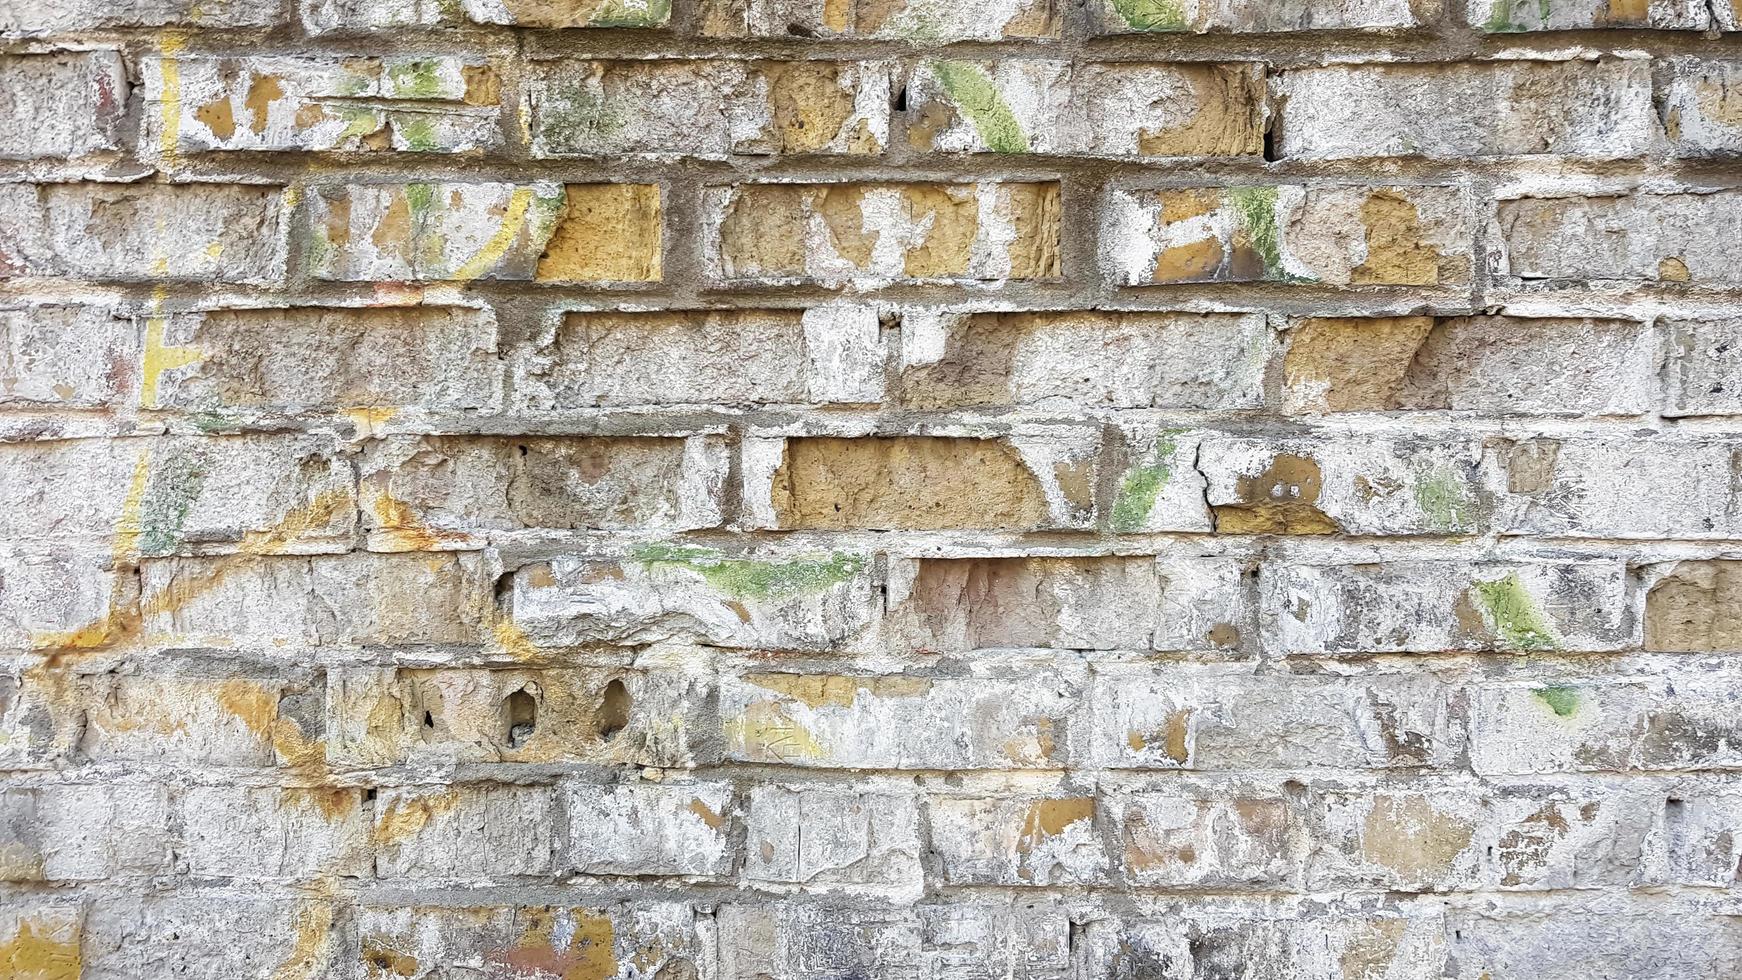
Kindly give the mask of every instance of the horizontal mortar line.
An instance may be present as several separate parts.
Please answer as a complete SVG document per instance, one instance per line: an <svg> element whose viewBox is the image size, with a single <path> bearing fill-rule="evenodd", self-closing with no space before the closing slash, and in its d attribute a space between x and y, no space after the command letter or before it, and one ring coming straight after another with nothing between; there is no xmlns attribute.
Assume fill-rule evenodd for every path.
<svg viewBox="0 0 1742 980"><path fill-rule="evenodd" d="M1598 771L1478 772L1458 767L1290 768L1167 769L1151 768L972 769L784 766L775 764L722 764L690 767L662 767L663 781L639 785L668 788L675 795L708 782L732 782L734 791L769 785L826 789L850 787L872 794L943 800L983 798L988 795L1060 797L1074 794L1115 801L1146 794L1165 784L1166 792L1228 788L1275 796L1376 791L1410 793L1440 790L1500 796L1527 788L1572 793L1608 790L1624 793L1677 791L1729 795L1741 784L1738 767ZM605 763L464 763L462 771L344 770L304 777L292 767L208 767L132 762L103 765L125 767L130 779L110 779L111 771L86 774L77 769L55 769L52 779L28 770L0 771L0 790L16 791L92 787L121 789L163 785L163 776L174 775L173 796L195 788L278 789L403 790L506 786L560 790L567 784L580 793L615 784L624 771L640 766ZM1284 782L1301 783L1299 790L1281 789ZM914 780L938 780L940 785L914 784Z"/></svg>
<svg viewBox="0 0 1742 980"><path fill-rule="evenodd" d="M181 155L170 166L155 158L120 156L117 167L133 163L151 170L116 182L147 185L226 181L250 184L303 182L314 188L354 182L397 183L444 180L466 183L531 181L635 183L701 180L720 188L739 184L877 182L886 183L1051 182L1067 176L1115 181L1131 189L1202 186L1206 181L1240 181L1249 183L1306 182L1315 186L1356 186L1421 183L1433 185L1488 180L1504 184L1532 180L1565 183L1574 195L1593 192L1578 182L1601 177L1640 182L1674 178L1704 188L1733 189L1742 184L1735 157L1675 157L1643 155L1604 159L1525 154L1455 157L1290 158L1270 161L1258 156L1136 158L1062 154L1021 154L785 155L612 154L536 157L501 154L362 153L346 151L255 151L233 150ZM0 165L0 178L26 178L41 164L18 162ZM81 183L107 183L79 173ZM1356 167L1377 168L1369 172L1351 172Z"/></svg>

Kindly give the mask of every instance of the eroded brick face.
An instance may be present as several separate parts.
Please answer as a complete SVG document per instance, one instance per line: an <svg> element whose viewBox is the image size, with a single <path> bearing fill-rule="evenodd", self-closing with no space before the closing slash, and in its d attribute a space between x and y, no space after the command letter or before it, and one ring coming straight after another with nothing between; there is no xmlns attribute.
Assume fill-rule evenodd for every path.
<svg viewBox="0 0 1742 980"><path fill-rule="evenodd" d="M1674 980L1742 975L1742 190L1742 17L1728 0L0 0L0 978L24 980Z"/></svg>

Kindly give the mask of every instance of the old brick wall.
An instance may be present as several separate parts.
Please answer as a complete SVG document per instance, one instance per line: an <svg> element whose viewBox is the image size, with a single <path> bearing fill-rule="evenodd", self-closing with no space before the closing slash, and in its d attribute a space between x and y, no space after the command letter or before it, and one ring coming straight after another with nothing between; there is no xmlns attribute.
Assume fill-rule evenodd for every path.
<svg viewBox="0 0 1742 980"><path fill-rule="evenodd" d="M0 976L25 980L164 978L1212 980L1721 980L1742 975L1742 133L1742 57L1731 0L280 0L0 0Z"/></svg>

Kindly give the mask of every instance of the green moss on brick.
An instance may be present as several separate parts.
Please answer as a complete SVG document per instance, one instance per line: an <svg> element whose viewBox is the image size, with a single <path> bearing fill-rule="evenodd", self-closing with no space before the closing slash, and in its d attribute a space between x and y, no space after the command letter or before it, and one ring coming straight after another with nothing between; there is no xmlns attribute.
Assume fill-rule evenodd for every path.
<svg viewBox="0 0 1742 980"><path fill-rule="evenodd" d="M590 26L599 27L640 28L661 26L668 22L671 10L670 0L610 0L601 5L588 22Z"/></svg>
<svg viewBox="0 0 1742 980"><path fill-rule="evenodd" d="M406 99L438 99L441 95L442 86L439 74L439 63L433 60L414 60L394 63L388 67L388 77L393 89L392 93L394 97Z"/></svg>
<svg viewBox="0 0 1742 980"><path fill-rule="evenodd" d="M1144 31L1178 31L1187 29L1187 23L1183 0L1111 0L1112 5L1121 18L1132 28Z"/></svg>
<svg viewBox="0 0 1742 980"><path fill-rule="evenodd" d="M181 545L183 528L194 500L200 495L207 472L207 463L202 457L177 455L162 461L152 474L141 502L138 545L139 553L145 556L162 555L174 552Z"/></svg>
<svg viewBox="0 0 1742 980"><path fill-rule="evenodd" d="M1516 572L1510 572L1504 578L1489 582L1473 582L1471 588L1489 624L1506 648L1531 651L1556 649L1558 645L1549 622L1542 613L1536 601L1524 587Z"/></svg>
<svg viewBox="0 0 1742 980"><path fill-rule="evenodd" d="M1122 477L1115 501L1111 521L1114 531L1127 532L1140 530L1147 520L1156 500L1171 478L1171 471L1168 463L1176 449L1176 437L1182 430L1165 430L1159 434L1148 461L1128 469Z"/></svg>
<svg viewBox="0 0 1742 980"><path fill-rule="evenodd" d="M1242 239L1261 259L1264 269L1264 278L1270 280L1285 280L1289 278L1283 269L1276 215L1277 188L1270 186L1235 187L1229 190L1230 201L1237 214Z"/></svg>
<svg viewBox="0 0 1742 980"><path fill-rule="evenodd" d="M1578 711L1583 701L1582 693L1576 688L1565 686L1553 686L1537 689L1532 693L1548 706L1560 717L1570 717Z"/></svg>
<svg viewBox="0 0 1742 980"><path fill-rule="evenodd" d="M801 596L818 594L853 578L867 566L865 556L844 553L810 556L779 562L726 558L713 549L665 544L641 546L634 554L634 559L647 569L680 568L695 571L711 586L736 599L780 601Z"/></svg>
<svg viewBox="0 0 1742 980"><path fill-rule="evenodd" d="M1418 506L1435 530L1446 531L1467 530L1474 524L1474 503L1456 473L1449 469L1439 468L1421 478L1414 486L1414 496Z"/></svg>
<svg viewBox="0 0 1742 980"><path fill-rule="evenodd" d="M571 152L589 149L599 140L621 131L628 121L616 104L594 93L583 85L575 84L559 89L542 108L540 115L540 134L546 147L554 152Z"/></svg>
<svg viewBox="0 0 1742 980"><path fill-rule="evenodd" d="M1024 153L1030 150L1030 140L988 74L976 65L961 61L940 61L931 64L932 73L958 110L975 128L984 144L995 153Z"/></svg>

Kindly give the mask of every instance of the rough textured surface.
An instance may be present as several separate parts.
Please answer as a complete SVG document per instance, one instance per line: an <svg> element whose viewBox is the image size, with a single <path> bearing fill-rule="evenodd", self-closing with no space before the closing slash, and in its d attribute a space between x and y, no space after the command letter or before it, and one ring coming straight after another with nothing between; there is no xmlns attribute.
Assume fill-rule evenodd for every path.
<svg viewBox="0 0 1742 980"><path fill-rule="evenodd" d="M1742 0L0 0L0 979L63 980L1731 980L1742 969Z"/></svg>

